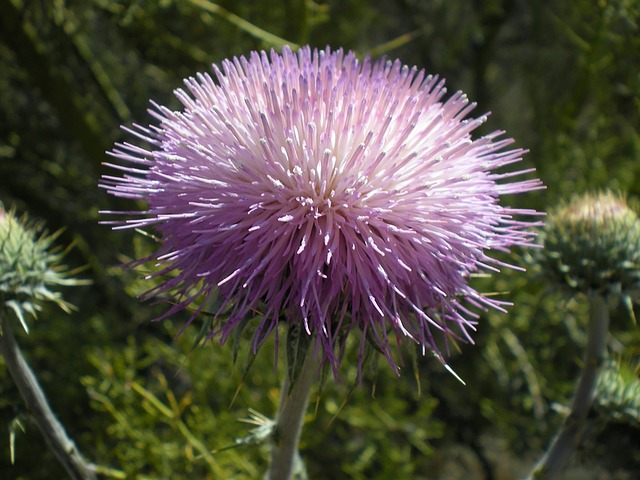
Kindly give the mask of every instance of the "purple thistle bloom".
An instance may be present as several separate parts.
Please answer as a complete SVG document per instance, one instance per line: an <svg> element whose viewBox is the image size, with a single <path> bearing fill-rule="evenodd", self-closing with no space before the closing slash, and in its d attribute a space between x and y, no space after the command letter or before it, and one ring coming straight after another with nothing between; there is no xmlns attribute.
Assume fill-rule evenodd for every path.
<svg viewBox="0 0 640 480"><path fill-rule="evenodd" d="M146 212L106 212L143 216L119 222L117 228L154 227L163 235L159 251L139 262L155 260L159 269L149 277L170 277L145 294L147 298L177 291L177 303L168 314L213 297L219 306L211 335L225 341L248 316L260 312L254 343L255 350L284 317L289 324L300 322L320 342L325 359L337 370L347 333L355 327L376 344L395 368L390 337L411 339L427 351L437 352L435 333L470 340L478 309L501 308L507 303L485 297L468 284L470 274L486 270L496 271L505 264L487 255L488 250L509 251L510 246L532 246L534 223L515 220L513 215L536 215L535 211L502 207L498 197L542 188L539 180L511 181L513 177L533 170L497 174L496 169L520 161L523 149L504 150L513 140L500 138L502 131L473 139L470 133L486 121L486 116L464 119L475 106L461 91L445 100L444 80L395 61L359 61L353 52L303 49L295 53L286 47L281 53L256 53L222 62L222 70L214 66L215 79L204 73L185 81L187 89L174 92L184 107L178 112L153 103L156 125L126 130L151 146L119 143L110 155L132 166L111 165L125 174L103 177L102 186L117 197L144 200L149 206Z"/></svg>

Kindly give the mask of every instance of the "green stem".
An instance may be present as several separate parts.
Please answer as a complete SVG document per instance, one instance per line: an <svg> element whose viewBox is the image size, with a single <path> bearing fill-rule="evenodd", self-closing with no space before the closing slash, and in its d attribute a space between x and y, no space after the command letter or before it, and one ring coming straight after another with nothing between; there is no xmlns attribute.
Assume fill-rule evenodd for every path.
<svg viewBox="0 0 640 480"><path fill-rule="evenodd" d="M307 408L311 388L318 372L319 362L319 355L311 345L307 351L304 363L296 380L292 386L289 374L282 388L280 401L273 438L270 467L266 476L266 480L290 480L295 470L295 465L300 463L298 448L303 424L304 415Z"/></svg>
<svg viewBox="0 0 640 480"><path fill-rule="evenodd" d="M207 0L189 0L191 4L204 10L219 16L238 28L252 36L271 46L278 47L289 45L294 50L298 45L292 42L286 40L258 27L218 5Z"/></svg>
<svg viewBox="0 0 640 480"><path fill-rule="evenodd" d="M609 325L609 310L607 299L601 295L593 293L589 295L590 307L590 317L588 329L588 340L583 371L576 392L569 416L565 420L560 431L541 460L536 466L529 479L534 480L551 480L558 477L564 470L578 445L583 428L594 397L598 370L603 362Z"/></svg>
<svg viewBox="0 0 640 480"><path fill-rule="evenodd" d="M4 310L0 309L0 353L4 358L8 369L22 397L49 447L64 467L72 480L96 480L97 478L91 466L85 462L74 443L68 436L49 406L45 396L35 376L24 358L12 332L8 316Z"/></svg>

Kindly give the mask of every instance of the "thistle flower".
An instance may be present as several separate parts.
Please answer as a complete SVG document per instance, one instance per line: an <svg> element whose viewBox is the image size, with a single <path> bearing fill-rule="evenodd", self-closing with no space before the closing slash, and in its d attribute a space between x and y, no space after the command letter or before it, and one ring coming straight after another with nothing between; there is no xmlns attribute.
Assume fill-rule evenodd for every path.
<svg viewBox="0 0 640 480"><path fill-rule="evenodd" d="M624 198L611 192L577 195L551 212L541 236L544 249L539 251L540 263L545 273L556 283L575 292L587 293L591 292L620 297L632 312L631 303L640 293L640 222L636 213L628 205Z"/></svg>
<svg viewBox="0 0 640 480"><path fill-rule="evenodd" d="M461 91L445 100L444 80L396 61L358 60L353 52L302 49L295 53L285 47L281 53L256 53L223 62L221 69L214 66L215 79L205 73L185 80L187 91L175 90L183 108L178 112L154 103L150 112L158 124L124 129L147 145L120 143L110 154L120 162L109 165L125 173L121 176L104 176L101 186L114 196L146 201L148 208L142 212L102 212L141 216L116 223L116 228L154 227L163 237L158 251L140 262L154 260L159 268L149 277L164 278L173 271L175 275L148 291L146 298L177 292L177 303L166 315L213 297L219 306L211 336L224 341L249 317L257 314L254 350L281 321L301 326L320 343L325 360L337 369L348 332L356 328L385 354L392 366L396 365L390 344L393 336L418 343L424 352L437 351L437 334L471 340L477 309L502 308L506 303L481 295L468 283L471 274L506 266L488 253L509 251L511 246L531 246L534 234L528 229L533 223L514 219L514 215L536 215L534 211L500 206L500 195L521 193L541 188L539 180L510 180L531 170L498 173L499 168L521 161L522 149L504 150L513 140L500 138L503 131L472 139L471 132L485 122L487 116L465 119L474 106Z"/></svg>
<svg viewBox="0 0 640 480"><path fill-rule="evenodd" d="M16 218L13 211L5 211L0 203L0 308L6 308L14 312L25 331L29 331L26 314L36 317L43 301L52 301L66 311L72 306L64 301L60 293L52 290L51 286L62 285L68 286L86 284L86 281L69 278L65 268L59 264L64 252L52 246L58 234L47 235L40 224L28 222L27 217Z"/></svg>
<svg viewBox="0 0 640 480"><path fill-rule="evenodd" d="M595 402L595 408L609 418L637 426L640 422L640 365L633 365L628 362L609 360L604 370L598 378Z"/></svg>

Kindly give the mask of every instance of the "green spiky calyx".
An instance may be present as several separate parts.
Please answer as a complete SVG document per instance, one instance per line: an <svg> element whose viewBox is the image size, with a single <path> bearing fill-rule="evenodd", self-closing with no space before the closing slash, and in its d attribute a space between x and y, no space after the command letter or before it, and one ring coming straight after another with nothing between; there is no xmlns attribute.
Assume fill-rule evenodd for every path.
<svg viewBox="0 0 640 480"><path fill-rule="evenodd" d="M597 410L611 418L634 425L640 425L640 364L635 368L631 365L620 362L611 361L607 367L600 375L598 379L594 404Z"/></svg>
<svg viewBox="0 0 640 480"><path fill-rule="evenodd" d="M5 211L0 204L0 308L7 308L15 313L24 329L28 332L27 313L35 317L42 301L52 301L65 310L69 310L70 305L63 300L60 293L50 290L51 285L76 285L82 282L66 277L65 269L58 264L65 253L53 247L53 243L57 235L47 235L39 224L30 224L25 217L17 219L12 211Z"/></svg>
<svg viewBox="0 0 640 480"><path fill-rule="evenodd" d="M627 204L624 198L610 192L580 195L550 213L541 236L544 247L539 253L539 260L544 270L555 282L577 292L619 295L626 303L640 293L640 222L637 215Z"/></svg>

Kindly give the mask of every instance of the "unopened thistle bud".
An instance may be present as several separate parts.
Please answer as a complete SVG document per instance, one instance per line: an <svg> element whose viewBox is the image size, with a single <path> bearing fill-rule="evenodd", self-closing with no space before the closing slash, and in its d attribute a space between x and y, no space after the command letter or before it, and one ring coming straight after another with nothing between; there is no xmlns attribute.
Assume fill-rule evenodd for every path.
<svg viewBox="0 0 640 480"><path fill-rule="evenodd" d="M621 361L610 361L598 379L595 400L595 405L598 410L609 418L634 425L638 425L640 421L640 365L635 366Z"/></svg>
<svg viewBox="0 0 640 480"><path fill-rule="evenodd" d="M53 301L66 311L70 307L62 298L60 293L50 290L51 285L75 285L82 282L66 277L65 269L58 264L65 252L52 247L57 234L49 235L43 230L41 225L27 222L26 217L16 218L12 211L5 211L0 204L0 308L7 308L15 313L24 329L28 332L25 314L29 314L35 317L42 301Z"/></svg>
<svg viewBox="0 0 640 480"><path fill-rule="evenodd" d="M546 273L556 282L577 292L619 296L628 304L640 291L640 223L637 215L628 205L624 198L610 192L578 195L568 202L549 214L541 239L545 248L540 251L540 262Z"/></svg>

